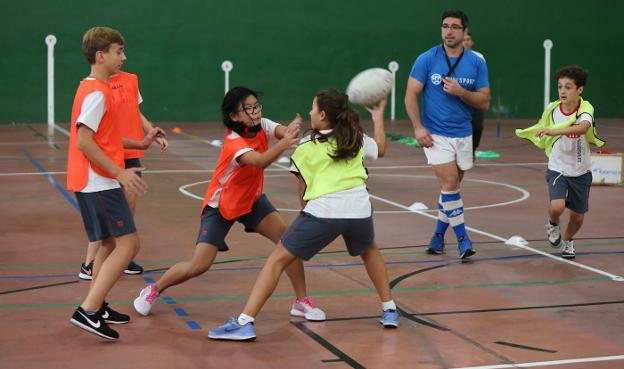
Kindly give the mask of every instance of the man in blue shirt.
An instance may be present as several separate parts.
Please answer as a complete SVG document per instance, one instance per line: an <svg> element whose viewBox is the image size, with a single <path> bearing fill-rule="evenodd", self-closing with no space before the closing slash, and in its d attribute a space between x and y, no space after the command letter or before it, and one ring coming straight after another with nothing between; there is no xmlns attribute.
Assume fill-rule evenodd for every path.
<svg viewBox="0 0 624 369"><path fill-rule="evenodd" d="M443 12L441 31L443 43L435 46L422 54L415 61L408 80L405 99L406 110L413 126L415 138L424 149L428 162L433 168L441 188L438 206L438 221L427 251L433 254L440 254L444 252L444 235L450 223L457 237L460 258L466 259L475 253L464 226L463 205L459 190L464 171L470 169L473 165L471 116L473 109L487 110L489 106L490 94L486 62L475 54L464 49L463 41L468 25L468 18L461 10ZM417 98L423 93L423 108L421 113Z"/></svg>

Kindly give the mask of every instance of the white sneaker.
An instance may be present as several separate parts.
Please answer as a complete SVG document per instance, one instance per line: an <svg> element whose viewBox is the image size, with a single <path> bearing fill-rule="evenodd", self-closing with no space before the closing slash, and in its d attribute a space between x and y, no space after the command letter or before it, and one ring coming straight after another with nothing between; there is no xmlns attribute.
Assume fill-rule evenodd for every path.
<svg viewBox="0 0 624 369"><path fill-rule="evenodd" d="M326 320L326 316L325 312L318 308L315 304L310 297L306 297L295 301L292 306L290 313L293 316L299 317L303 317L310 321L322 321Z"/></svg>
<svg viewBox="0 0 624 369"><path fill-rule="evenodd" d="M148 316L154 303L159 297L159 293L157 290L156 286L152 284L148 286L141 290L140 295L135 299L133 304L136 311L141 315Z"/></svg>
<svg viewBox="0 0 624 369"><path fill-rule="evenodd" d="M547 230L547 234L548 240L551 246L555 248L559 248L561 245L561 238L560 227L557 223L557 225L552 225L549 221L546 225Z"/></svg>
<svg viewBox="0 0 624 369"><path fill-rule="evenodd" d="M575 250L573 244L573 240L564 240L563 239L562 244L561 256L566 259L574 259L575 257Z"/></svg>

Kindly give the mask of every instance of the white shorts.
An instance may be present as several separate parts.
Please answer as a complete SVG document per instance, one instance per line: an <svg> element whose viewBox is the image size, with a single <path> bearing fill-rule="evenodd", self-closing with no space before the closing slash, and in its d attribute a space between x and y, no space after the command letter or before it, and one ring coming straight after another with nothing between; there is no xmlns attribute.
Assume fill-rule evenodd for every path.
<svg viewBox="0 0 624 369"><path fill-rule="evenodd" d="M429 165L436 165L445 164L451 162L456 162L458 167L462 170L467 170L473 167L472 136L458 137L448 137L432 134L433 146L429 148L423 148Z"/></svg>

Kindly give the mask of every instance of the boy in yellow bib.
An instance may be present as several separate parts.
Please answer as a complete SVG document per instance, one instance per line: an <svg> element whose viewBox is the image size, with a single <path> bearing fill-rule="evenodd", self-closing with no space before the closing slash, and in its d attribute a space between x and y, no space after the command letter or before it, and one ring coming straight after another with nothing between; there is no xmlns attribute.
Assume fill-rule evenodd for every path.
<svg viewBox="0 0 624 369"><path fill-rule="evenodd" d="M550 203L549 208L549 221L546 226L548 239L551 245L556 248L561 247L561 257L568 259L576 258L573 243L573 238L583 225L584 215L588 210L589 193L592 181L590 143L600 147L604 145L604 141L597 137L594 119L594 108L588 101L580 98L587 80L587 71L575 65L560 68L557 74L559 100L552 103L547 107L538 123L528 128L516 130L516 135L529 140L546 153L549 158L546 179L548 183ZM570 218L562 238L560 227L560 218L566 207L570 210Z"/></svg>

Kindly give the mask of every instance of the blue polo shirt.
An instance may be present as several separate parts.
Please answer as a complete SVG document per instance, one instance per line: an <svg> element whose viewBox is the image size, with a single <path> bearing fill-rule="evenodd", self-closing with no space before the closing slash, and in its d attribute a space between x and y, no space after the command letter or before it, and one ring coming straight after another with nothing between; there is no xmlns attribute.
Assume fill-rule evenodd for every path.
<svg viewBox="0 0 624 369"><path fill-rule="evenodd" d="M443 76L447 75L449 68L445 58L444 52L441 43L418 56L409 75L423 84L423 106L421 110L421 119L424 125L431 133L448 137L464 137L472 134L471 119L473 108L457 97L444 92L442 80ZM462 58L450 77L456 80L465 89L472 91L489 86L487 66L485 61L469 50L465 49ZM457 57L449 57L451 66L455 64Z"/></svg>

